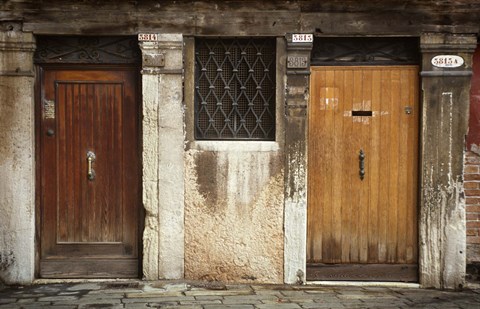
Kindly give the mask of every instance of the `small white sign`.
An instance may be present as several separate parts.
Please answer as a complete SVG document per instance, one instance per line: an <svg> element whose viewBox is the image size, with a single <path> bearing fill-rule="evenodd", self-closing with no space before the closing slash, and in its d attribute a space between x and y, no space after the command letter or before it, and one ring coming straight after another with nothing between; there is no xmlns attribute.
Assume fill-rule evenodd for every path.
<svg viewBox="0 0 480 309"><path fill-rule="evenodd" d="M313 41L313 34L292 34L292 42L295 43L312 43Z"/></svg>
<svg viewBox="0 0 480 309"><path fill-rule="evenodd" d="M431 62L433 66L443 68L454 68L462 66L464 64L464 60L462 57L455 55L439 55L432 58Z"/></svg>
<svg viewBox="0 0 480 309"><path fill-rule="evenodd" d="M141 33L139 34L138 35L138 40L141 41L158 41L158 34L153 34Z"/></svg>

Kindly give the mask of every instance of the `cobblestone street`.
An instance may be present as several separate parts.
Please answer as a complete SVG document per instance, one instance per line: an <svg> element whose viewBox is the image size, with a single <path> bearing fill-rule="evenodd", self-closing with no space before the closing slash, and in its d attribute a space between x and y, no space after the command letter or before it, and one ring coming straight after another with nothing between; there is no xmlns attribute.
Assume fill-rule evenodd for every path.
<svg viewBox="0 0 480 309"><path fill-rule="evenodd" d="M480 285L471 285L461 292L432 290L414 288L326 286L246 285L225 285L216 283L180 282L111 281L104 282L39 284L30 286L0 287L0 309L11 308L121 308L203 308L207 309L222 308L358 308L480 308Z"/></svg>

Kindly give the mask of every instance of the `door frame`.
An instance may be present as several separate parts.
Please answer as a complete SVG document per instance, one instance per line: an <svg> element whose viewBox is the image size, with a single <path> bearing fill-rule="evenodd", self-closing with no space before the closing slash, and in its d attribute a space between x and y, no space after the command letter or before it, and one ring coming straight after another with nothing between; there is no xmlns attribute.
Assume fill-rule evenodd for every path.
<svg viewBox="0 0 480 309"><path fill-rule="evenodd" d="M468 124L469 95L472 55L477 45L477 37L473 34L459 34L422 32L413 36L420 37L419 51L421 60L420 73L421 116L419 143L420 154L419 175L420 179L419 190L419 285L424 288L462 289L465 283L466 253L465 197L463 187L463 168L465 140ZM286 36L287 46L287 59L292 59L289 67L287 61L286 100L286 134L285 199L285 211L284 282L292 284L297 283L305 283L306 259L306 150L306 117L308 106L309 83L308 78L313 44L309 42L292 42L293 34L289 32ZM466 61L460 68L438 68L431 63L436 55L459 55ZM295 65L299 62L306 65L300 68Z"/></svg>
<svg viewBox="0 0 480 309"><path fill-rule="evenodd" d="M337 281L340 280L334 277L340 273L344 273L351 278L344 281L362 281L362 278L369 282L375 281L402 282L418 282L418 270L419 247L418 243L419 223L419 198L420 190L417 189L414 195L415 204L416 220L412 224L416 230L416 264L398 263L394 264L384 263L333 263L323 264L322 262L314 263L306 263L306 280L315 282L324 280L329 281ZM416 102L416 110L418 110L416 129L416 153L407 154L407 156L413 155L417 164L413 165L417 188L419 187L420 181L420 174L417 169L420 165L420 133L421 117L420 82L418 77L416 88L413 94L417 93ZM363 64L350 63L342 65L320 65L310 66L310 74L314 71L324 71L324 69L329 67L337 69L343 68L348 69L349 67L356 69L363 68L367 70L374 70L376 66L369 63ZM307 180L310 172L308 161L310 154L308 149L310 133L309 130L311 117L307 116L306 132L307 156ZM381 70L389 67L393 69L398 69L403 66L396 64L386 65L377 65ZM418 64L405 64L404 68L411 69L415 69L419 74L420 68ZM329 279L310 279L315 272L319 276ZM310 94L313 88L322 86L309 84ZM308 192L309 186L307 183L307 208L308 206ZM309 101L308 111L311 112L311 106ZM308 230L308 210L307 212L307 232ZM376 274L370 275L364 275L372 272ZM308 242L309 238L307 233L306 241ZM406 104L403 101L399 104ZM310 78L309 83L313 80Z"/></svg>
<svg viewBox="0 0 480 309"><path fill-rule="evenodd" d="M86 60L85 62L73 63L66 62L46 63L40 63L34 62L35 77L34 86L34 136L35 174L35 247L34 252L35 256L34 277L40 278L41 227L42 221L42 207L41 203L42 199L42 182L40 165L41 159L41 132L42 96L43 70L48 69L79 70L115 70L128 68L135 72L137 81L136 88L136 92L137 116L137 155L139 159L139 169L137 207L138 215L137 230L138 270L139 278L142 278L143 264L143 238L145 210L142 204L143 180L142 155L142 132L143 128L142 121L142 89L141 66L138 62L113 64L91 63Z"/></svg>

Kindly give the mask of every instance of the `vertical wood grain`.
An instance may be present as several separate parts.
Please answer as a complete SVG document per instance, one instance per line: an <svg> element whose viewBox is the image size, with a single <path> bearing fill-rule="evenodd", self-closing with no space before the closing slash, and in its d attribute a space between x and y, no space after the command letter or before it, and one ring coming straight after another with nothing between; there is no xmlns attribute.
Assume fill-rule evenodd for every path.
<svg viewBox="0 0 480 309"><path fill-rule="evenodd" d="M309 109L308 182L307 263L360 263L415 264L417 260L417 213L418 123L419 119L418 94L418 68L413 66L377 66L373 67L312 67L311 84L311 96ZM365 153L365 178L362 182L359 177L359 152L361 148ZM351 111L372 111L372 116L352 116ZM405 114L405 106L412 106L412 114ZM331 106L325 102L336 102Z"/></svg>
<svg viewBox="0 0 480 309"><path fill-rule="evenodd" d="M105 259L110 259L112 266L105 270L113 272L107 276L115 276L115 272L133 274L138 273L138 267L133 263L135 270L122 270L114 265L124 259L138 259L139 193L139 185L140 169L138 157L138 133L137 74L134 68L128 68L116 70L92 70L84 71L78 69L46 69L42 87L46 97L55 100L57 111L55 120L42 120L41 129L41 146L42 202L41 265L45 265L45 275L50 276L56 259L71 258L71 264L86 258L90 261L92 271L97 273L99 264L105 265ZM93 151L96 156L92 167L96 173L94 181L87 178L87 151ZM55 127L55 137L46 137L45 132L51 125Z"/></svg>

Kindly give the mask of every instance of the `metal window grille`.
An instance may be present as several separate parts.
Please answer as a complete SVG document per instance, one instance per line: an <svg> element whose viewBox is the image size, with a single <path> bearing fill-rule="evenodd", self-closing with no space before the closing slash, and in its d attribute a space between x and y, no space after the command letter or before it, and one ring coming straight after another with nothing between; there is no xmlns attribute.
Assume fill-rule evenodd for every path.
<svg viewBox="0 0 480 309"><path fill-rule="evenodd" d="M195 138L201 139L236 140L244 139L251 140L275 140L275 92L276 56L275 39L256 38L243 39L197 38L195 42Z"/></svg>

